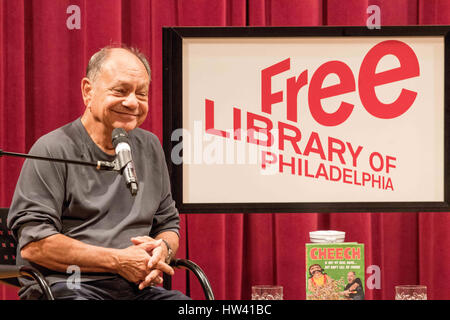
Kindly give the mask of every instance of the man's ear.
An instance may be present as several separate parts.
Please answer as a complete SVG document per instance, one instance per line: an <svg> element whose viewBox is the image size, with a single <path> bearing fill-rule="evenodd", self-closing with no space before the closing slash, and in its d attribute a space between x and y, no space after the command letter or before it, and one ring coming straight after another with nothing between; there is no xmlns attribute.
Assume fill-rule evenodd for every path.
<svg viewBox="0 0 450 320"><path fill-rule="evenodd" d="M84 77L81 81L81 90L84 103L86 107L88 107L90 103L92 98L92 94L93 88L91 80L86 77Z"/></svg>

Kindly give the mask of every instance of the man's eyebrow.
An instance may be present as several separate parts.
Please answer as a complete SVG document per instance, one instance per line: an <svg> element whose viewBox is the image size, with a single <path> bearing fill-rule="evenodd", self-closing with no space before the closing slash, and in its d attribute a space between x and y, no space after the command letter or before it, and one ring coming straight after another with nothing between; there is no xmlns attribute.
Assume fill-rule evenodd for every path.
<svg viewBox="0 0 450 320"><path fill-rule="evenodd" d="M149 86L149 84L147 83L143 83L137 86L138 89L144 89L148 90Z"/></svg>
<svg viewBox="0 0 450 320"><path fill-rule="evenodd" d="M109 87L113 87L120 86L129 86L130 84L128 82L120 80L114 80L110 85Z"/></svg>
<svg viewBox="0 0 450 320"><path fill-rule="evenodd" d="M116 80L108 87L112 88L118 86L125 86L129 87L132 86L129 81L122 80L118 79L119 80ZM145 82L137 85L138 86L136 87L140 89L145 88L143 89L148 88L149 84L150 83Z"/></svg>

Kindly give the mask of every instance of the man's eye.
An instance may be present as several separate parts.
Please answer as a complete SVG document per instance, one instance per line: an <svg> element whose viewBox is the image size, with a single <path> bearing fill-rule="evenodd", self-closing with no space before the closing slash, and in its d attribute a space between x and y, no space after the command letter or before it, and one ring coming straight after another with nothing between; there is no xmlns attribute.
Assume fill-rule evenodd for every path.
<svg viewBox="0 0 450 320"><path fill-rule="evenodd" d="M138 92L137 95L145 97L147 96L147 93L145 92Z"/></svg>
<svg viewBox="0 0 450 320"><path fill-rule="evenodd" d="M121 88L114 88L113 91L114 93L121 94L125 94L126 92L126 90Z"/></svg>

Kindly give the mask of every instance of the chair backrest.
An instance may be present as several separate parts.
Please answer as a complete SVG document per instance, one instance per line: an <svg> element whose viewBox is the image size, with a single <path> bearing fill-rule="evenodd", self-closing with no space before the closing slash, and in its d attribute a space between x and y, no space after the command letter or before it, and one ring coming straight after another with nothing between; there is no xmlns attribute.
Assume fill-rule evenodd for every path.
<svg viewBox="0 0 450 320"><path fill-rule="evenodd" d="M16 265L16 248L17 244L15 240L12 235L12 232L8 229L6 224L7 220L7 216L9 209L7 208L0 208L0 264L7 265Z"/></svg>

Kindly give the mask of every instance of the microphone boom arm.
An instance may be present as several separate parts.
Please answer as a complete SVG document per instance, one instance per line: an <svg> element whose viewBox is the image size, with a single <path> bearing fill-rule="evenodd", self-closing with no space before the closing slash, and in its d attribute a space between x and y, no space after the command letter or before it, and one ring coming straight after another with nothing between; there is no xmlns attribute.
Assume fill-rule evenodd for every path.
<svg viewBox="0 0 450 320"><path fill-rule="evenodd" d="M112 161L114 162L102 161L92 162L76 160L63 159L46 157L27 154L10 152L7 152L0 149L0 157L5 156L19 157L40 160L65 163L82 165L91 166L95 167L97 170L118 171L120 172L121 168L120 168L117 160Z"/></svg>

